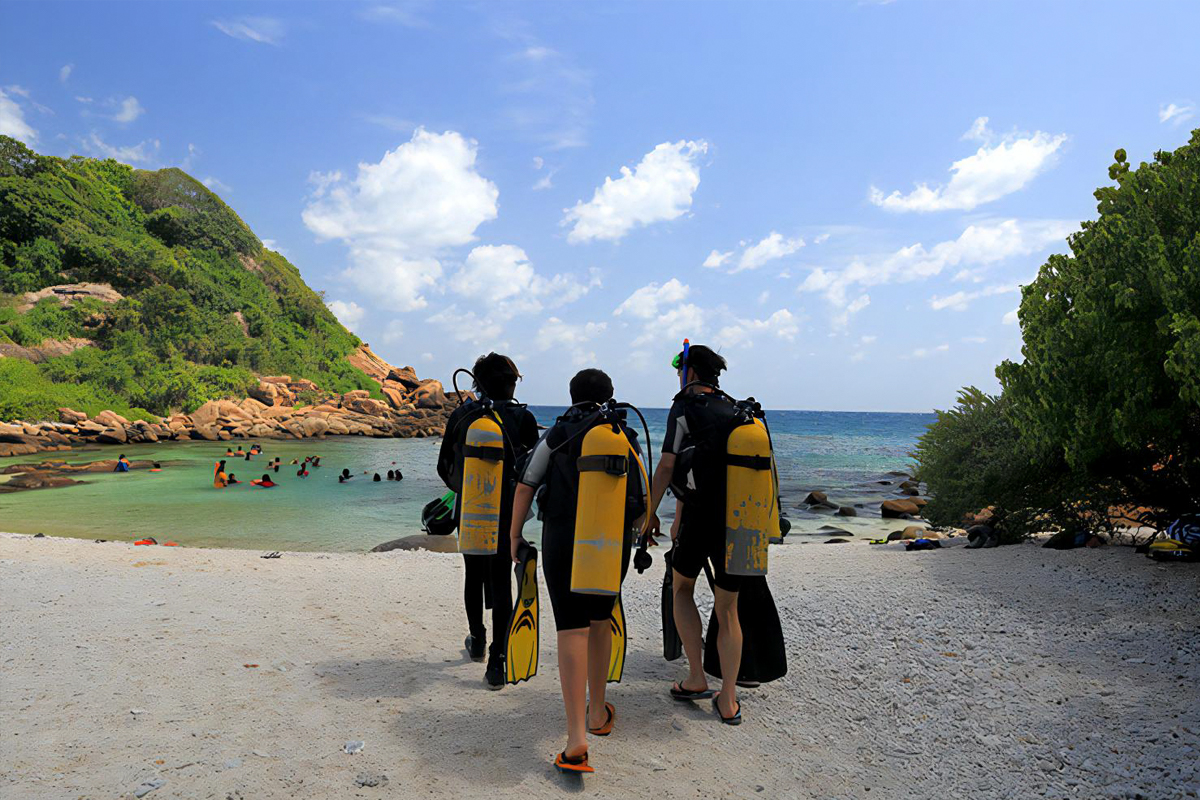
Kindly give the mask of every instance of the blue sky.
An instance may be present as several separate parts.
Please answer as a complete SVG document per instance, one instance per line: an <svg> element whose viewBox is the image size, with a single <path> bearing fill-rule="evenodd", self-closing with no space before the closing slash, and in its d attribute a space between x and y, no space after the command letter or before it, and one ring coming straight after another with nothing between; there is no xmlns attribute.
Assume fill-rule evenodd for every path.
<svg viewBox="0 0 1200 800"><path fill-rule="evenodd" d="M1016 290L1096 207L1092 196L1119 146L1136 162L1183 144L1200 121L1200 5L1193 3L829 2L465 3L8 3L0 36L0 129L47 153L110 156L142 168L181 166L219 192L269 245L284 253L351 328L388 360L440 379L492 348L514 355L526 377L519 396L534 403L563 403L567 380L580 366L600 366L612 373L620 398L664 406L675 389L669 361L683 336L718 347L730 361L725 387L776 408L921 411L949 405L963 384L995 389L994 364L1020 353Z"/></svg>

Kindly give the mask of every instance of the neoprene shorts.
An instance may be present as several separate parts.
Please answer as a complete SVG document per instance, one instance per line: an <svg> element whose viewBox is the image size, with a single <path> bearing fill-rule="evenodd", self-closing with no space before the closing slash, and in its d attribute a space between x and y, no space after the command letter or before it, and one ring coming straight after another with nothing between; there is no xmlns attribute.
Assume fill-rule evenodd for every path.
<svg viewBox="0 0 1200 800"><path fill-rule="evenodd" d="M742 577L728 574L725 569L725 535L722 516L722 528L715 528L710 524L699 523L689 515L686 506L672 557L672 568L688 579L696 580L702 572L706 561L710 564L715 586L729 592L738 592L741 586Z"/></svg>

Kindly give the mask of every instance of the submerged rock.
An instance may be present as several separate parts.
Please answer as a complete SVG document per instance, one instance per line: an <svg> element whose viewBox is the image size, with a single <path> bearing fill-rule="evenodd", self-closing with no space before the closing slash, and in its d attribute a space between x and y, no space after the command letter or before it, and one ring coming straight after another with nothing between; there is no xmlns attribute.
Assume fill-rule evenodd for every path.
<svg viewBox="0 0 1200 800"><path fill-rule="evenodd" d="M434 536L423 534L417 534L389 541L372 548L370 552L388 552L394 550L425 550L444 553L458 553L458 546L457 537L451 536Z"/></svg>

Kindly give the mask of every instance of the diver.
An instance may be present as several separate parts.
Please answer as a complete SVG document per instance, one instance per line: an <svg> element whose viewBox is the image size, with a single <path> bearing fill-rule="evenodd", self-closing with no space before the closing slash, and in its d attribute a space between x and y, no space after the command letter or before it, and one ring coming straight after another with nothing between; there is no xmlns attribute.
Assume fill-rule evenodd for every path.
<svg viewBox="0 0 1200 800"><path fill-rule="evenodd" d="M511 534L511 559L520 566L522 549L530 548L521 533L535 494L544 520L542 535L543 569L557 632L559 670L567 723L567 742L554 765L563 772L594 772L588 763L586 734L606 736L613 730L616 708L605 700L607 681L620 679L613 675L614 628L621 584L630 561L630 549L636 535L635 521L645 520L646 478L636 434L626 427L622 414L609 405L614 392L610 377L599 369L584 369L573 377L569 386L572 406L548 429L530 457L515 494ZM607 501L591 504L581 514L580 498L603 481L621 481L603 485ZM623 611L621 617L620 669L624 662ZM602 451L592 442L607 442ZM510 644L510 658L516 655Z"/></svg>
<svg viewBox="0 0 1200 800"><path fill-rule="evenodd" d="M736 692L743 642L737 612L742 576L728 572L726 561L726 470L731 458L726 452L730 432L739 408L719 387L719 374L727 368L724 358L706 346L686 344L672 363L680 377L681 392L677 394L669 411L661 458L654 473L649 509L651 531L658 532L659 522L655 513L669 485L675 491L680 482L672 479L679 455L686 452L691 458L690 475L694 476L694 485L683 501L671 556L673 617L689 666L689 674L670 688L671 697L681 701L710 699L722 722L736 726L742 719ZM721 690L715 693L709 688L703 666L701 620L694 598L695 582L706 564L710 565L715 587L713 591L722 679Z"/></svg>
<svg viewBox="0 0 1200 800"><path fill-rule="evenodd" d="M471 660L483 661L488 635L483 614L486 598L492 611L492 638L484 678L489 689L500 690L505 684L505 639L512 607L512 577L508 540L513 493L520 464L539 439L536 417L514 399L515 388L521 375L509 357L492 352L477 359L472 368L473 385L480 398L461 403L448 419L438 457L437 472L448 488L456 492L462 503L465 461L478 460L471 453L485 449L468 439L477 435L476 427L483 424L491 425L498 457L488 462L501 478L495 488L499 493L498 504L490 501L490 520L472 524L475 511L458 509L460 549L463 553L465 574L464 601L469 631L464 643ZM481 534L478 543L469 535L464 539L464 526ZM397 469L396 481L404 478Z"/></svg>

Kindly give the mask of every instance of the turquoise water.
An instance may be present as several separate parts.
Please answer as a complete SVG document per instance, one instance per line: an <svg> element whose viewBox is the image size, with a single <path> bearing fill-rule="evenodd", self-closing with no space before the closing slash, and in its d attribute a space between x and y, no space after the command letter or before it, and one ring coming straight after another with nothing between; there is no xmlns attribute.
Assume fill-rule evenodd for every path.
<svg viewBox="0 0 1200 800"><path fill-rule="evenodd" d="M187 442L87 449L0 460L0 467L52 458L81 463L125 453L132 459L161 461L164 471L86 474L81 485L0 495L0 530L114 540L171 539L183 545L319 551L365 551L382 542L420 531L419 514L425 503L446 491L434 472L440 439L403 440L336 437L323 440L263 441L263 455L248 463L229 460L229 468L245 483L222 490L211 488L213 462L224 457L225 443ZM891 495L892 488L876 484L890 471L907 469L909 451L934 416L911 414L786 411L768 414L780 469L781 489L797 538L830 523L865 537L889 528L869 506ZM862 502L861 517L845 518L815 514L794 508L812 488L827 491L832 500L848 505ZM277 454L283 459L275 489L261 489L248 485ZM655 455L661 446L666 411L648 408L646 414ZM300 479L288 461L320 454L323 466ZM372 482L371 474L398 467L405 473L403 482ZM530 407L542 424L551 424L562 408ZM344 466L356 475L349 483L339 484L336 478ZM664 526L670 517L669 503L664 503Z"/></svg>

